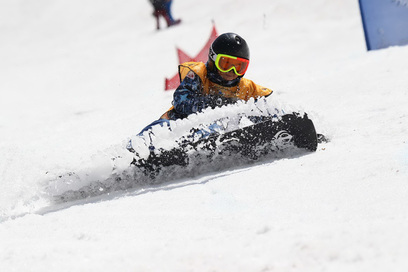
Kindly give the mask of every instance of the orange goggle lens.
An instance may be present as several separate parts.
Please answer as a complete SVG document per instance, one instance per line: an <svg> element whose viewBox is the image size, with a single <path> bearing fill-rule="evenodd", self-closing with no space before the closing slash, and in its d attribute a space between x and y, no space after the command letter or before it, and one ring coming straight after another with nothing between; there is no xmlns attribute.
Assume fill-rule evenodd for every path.
<svg viewBox="0 0 408 272"><path fill-rule="evenodd" d="M227 55L223 54L218 54L216 58L215 63L216 67L222 72L228 72L232 70L234 70L235 74L239 76L240 76L244 75L249 65L249 60L237 57Z"/></svg>

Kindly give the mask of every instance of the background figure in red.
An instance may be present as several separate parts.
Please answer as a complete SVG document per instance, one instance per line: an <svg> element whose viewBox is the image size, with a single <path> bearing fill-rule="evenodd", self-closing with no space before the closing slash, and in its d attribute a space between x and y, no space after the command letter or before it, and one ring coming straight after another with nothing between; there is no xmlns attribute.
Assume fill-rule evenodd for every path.
<svg viewBox="0 0 408 272"><path fill-rule="evenodd" d="M169 27L180 23L181 21L180 19L174 20L171 14L171 8L172 0L149 0L152 4L154 8L154 10L153 14L156 18L157 24L157 29L160 29L160 16L161 16L166 20L168 28Z"/></svg>

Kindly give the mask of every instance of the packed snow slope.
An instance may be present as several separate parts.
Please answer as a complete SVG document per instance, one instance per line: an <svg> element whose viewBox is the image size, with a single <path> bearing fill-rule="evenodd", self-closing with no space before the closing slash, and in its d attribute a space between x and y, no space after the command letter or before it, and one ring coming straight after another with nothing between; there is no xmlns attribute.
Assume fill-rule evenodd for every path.
<svg viewBox="0 0 408 272"><path fill-rule="evenodd" d="M181 25L156 32L149 1L125 1L0 0L0 271L346 271L408 271L408 237L408 111L408 47L396 47L367 53L357 0L253 0L210 0L204 1L174 0L173 15L183 20ZM319 131L329 136L330 142L319 146L317 152L302 156L264 162L153 185L138 186L57 205L51 201L50 188L61 190L61 184L52 182L53 178L69 172L86 172L86 181L105 175L112 154L130 158L124 149L127 140L160 115L171 105L172 92L164 92L164 78L172 76L177 70L176 45L191 55L198 53L210 34L213 20L219 32L237 32L247 40L251 50L251 64L245 77L274 90L271 99L309 113ZM74 179L65 189L77 190L78 185Z"/></svg>

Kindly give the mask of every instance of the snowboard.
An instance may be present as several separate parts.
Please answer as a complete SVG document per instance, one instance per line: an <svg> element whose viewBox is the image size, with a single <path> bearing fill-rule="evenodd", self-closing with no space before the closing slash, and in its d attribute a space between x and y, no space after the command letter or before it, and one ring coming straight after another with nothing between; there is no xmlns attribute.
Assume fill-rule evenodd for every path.
<svg viewBox="0 0 408 272"><path fill-rule="evenodd" d="M193 161L203 163L210 162L217 158L227 159L231 158L235 159L240 157L251 160L258 160L272 153L284 152L286 150L299 150L312 152L317 150L318 138L313 122L308 118L307 114L291 113L280 117L270 116L254 117L258 121L251 125L231 131L225 132L214 131L213 133L199 129L192 129L190 135L178 140L178 146L169 150L162 149L151 151L150 155L146 158L139 158L135 157L132 164L141 169L152 178L164 167L176 165L181 166L186 166Z"/></svg>

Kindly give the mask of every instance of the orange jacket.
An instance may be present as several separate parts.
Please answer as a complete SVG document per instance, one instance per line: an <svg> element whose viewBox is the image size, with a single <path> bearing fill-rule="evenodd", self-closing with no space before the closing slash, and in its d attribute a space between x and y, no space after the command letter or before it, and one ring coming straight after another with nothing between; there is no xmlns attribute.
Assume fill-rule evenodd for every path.
<svg viewBox="0 0 408 272"><path fill-rule="evenodd" d="M242 100L247 101L251 98L257 98L270 95L273 91L269 89L256 84L252 81L243 77L236 86L228 87L222 86L211 81L209 79L207 76L207 69L205 64L201 62L187 62L179 65L179 69L180 83L187 77L193 77L198 76L201 80L202 85L201 90L202 95L209 95L222 96L226 98L233 98ZM174 107L171 107L166 113L161 116L161 119L172 119L169 115L170 111L174 111Z"/></svg>

